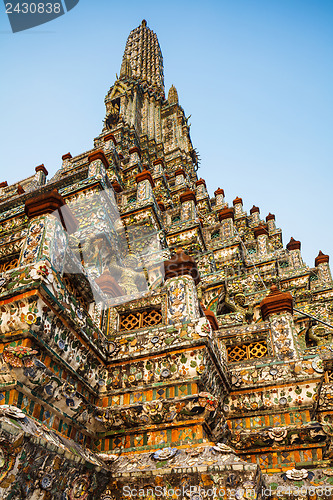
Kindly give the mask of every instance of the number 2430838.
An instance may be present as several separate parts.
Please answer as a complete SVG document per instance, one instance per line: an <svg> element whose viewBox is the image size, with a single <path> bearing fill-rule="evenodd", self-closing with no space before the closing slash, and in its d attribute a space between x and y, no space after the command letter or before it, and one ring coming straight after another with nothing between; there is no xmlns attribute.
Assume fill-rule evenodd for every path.
<svg viewBox="0 0 333 500"><path fill-rule="evenodd" d="M7 14L11 14L15 13L20 14L50 14L52 13L57 14L61 13L61 3L45 3L41 2L35 3L28 3L24 2L24 3L17 2L16 4L12 3L6 3L5 5Z"/></svg>

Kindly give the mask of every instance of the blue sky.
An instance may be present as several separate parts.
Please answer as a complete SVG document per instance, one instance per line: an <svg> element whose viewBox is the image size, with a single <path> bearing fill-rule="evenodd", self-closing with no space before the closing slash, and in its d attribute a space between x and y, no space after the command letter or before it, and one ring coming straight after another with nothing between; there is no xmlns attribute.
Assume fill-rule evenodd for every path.
<svg viewBox="0 0 333 500"><path fill-rule="evenodd" d="M0 5L0 31L2 80L0 129L1 145L0 179L11 183L33 174L36 165L44 163L51 176L60 167L62 155L70 151L73 156L93 147L93 138L100 133L104 116L104 97L119 71L127 36L145 17L150 28L157 33L163 54L166 92L173 83L178 90L180 102L190 120L192 141L202 157L198 175L205 178L211 195L217 187L223 187L229 204L237 196L242 197L245 209L249 210L254 204L260 207L261 215L275 213L277 225L282 228L284 245L293 237L302 241L303 259L312 266L319 249L333 257L332 212L331 206L333 141L333 5L332 1L262 0L154 1L143 1L80 0L79 4L67 14L45 25L12 35L3 4Z"/></svg>

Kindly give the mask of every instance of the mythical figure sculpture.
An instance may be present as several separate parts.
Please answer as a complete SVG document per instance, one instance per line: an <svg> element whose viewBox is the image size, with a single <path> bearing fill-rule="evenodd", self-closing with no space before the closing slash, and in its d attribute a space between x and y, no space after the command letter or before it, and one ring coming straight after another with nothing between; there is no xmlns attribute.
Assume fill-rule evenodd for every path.
<svg viewBox="0 0 333 500"><path fill-rule="evenodd" d="M222 315L230 313L240 313L248 323L252 323L254 313L253 308L252 304L246 305L245 304L246 299L244 293L238 293L234 295L233 301L230 297L226 284L224 284L219 291L217 307L216 312L217 315Z"/></svg>
<svg viewBox="0 0 333 500"><path fill-rule="evenodd" d="M144 273L136 270L138 266L137 258L133 254L129 253L123 261L123 265L121 266L116 263L114 258L109 265L109 270L113 276L119 275L119 280L117 280L120 287L129 295L135 294L146 289L147 284Z"/></svg>
<svg viewBox="0 0 333 500"><path fill-rule="evenodd" d="M328 332L323 325L317 325L317 321L311 320L305 333L305 340L307 346L315 345L317 346L326 344L332 342L332 331Z"/></svg>

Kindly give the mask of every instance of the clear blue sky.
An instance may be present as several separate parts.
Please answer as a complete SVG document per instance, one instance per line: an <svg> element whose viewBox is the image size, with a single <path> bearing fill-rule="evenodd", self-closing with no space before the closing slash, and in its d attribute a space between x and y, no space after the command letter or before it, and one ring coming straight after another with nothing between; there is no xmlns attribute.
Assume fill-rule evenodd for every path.
<svg viewBox="0 0 333 500"><path fill-rule="evenodd" d="M211 195L217 187L223 187L229 204L237 196L242 196L246 211L254 204L260 206L262 217L271 212L276 215L277 225L282 228L284 245L293 237L302 241L302 253L306 262L312 266L319 249L333 257L332 213L333 91L333 2L322 0L267 0L145 1L80 0L79 4L67 14L45 25L12 35L3 4L0 4L1 81L1 156L0 179L11 183L33 174L36 165L44 163L51 176L60 167L62 155L70 151L74 156L92 147L94 138L100 133L104 116L104 97L119 70L127 36L145 18L158 36L164 58L166 92L173 83L177 88L181 104L190 118L192 140L202 159L199 175L205 178Z"/></svg>

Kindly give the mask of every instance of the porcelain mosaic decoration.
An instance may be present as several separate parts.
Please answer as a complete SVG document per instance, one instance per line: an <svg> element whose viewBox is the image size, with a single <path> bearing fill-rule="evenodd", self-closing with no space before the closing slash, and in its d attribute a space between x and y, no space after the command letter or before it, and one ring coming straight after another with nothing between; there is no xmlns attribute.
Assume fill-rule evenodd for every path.
<svg viewBox="0 0 333 500"><path fill-rule="evenodd" d="M319 487L333 488L333 286L328 256L320 251L312 268L303 262L300 242L292 238L285 248L273 213L263 217L256 205L247 214L240 197L230 200L221 187L210 197L205 181L197 176L199 157L191 141L188 122L174 85L165 96L162 55L156 34L143 22L129 34L118 78L105 96L106 112L102 131L94 140L94 148L75 157L64 153L57 172L50 180L45 165L37 166L33 175L13 185L0 182L0 498L8 500L124 500L134 490L156 500L162 487L164 499L175 500L175 490L181 489L183 499L230 498L254 500L268 497L289 499L297 487L307 487L311 500L324 498Z"/></svg>

